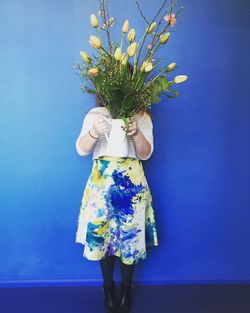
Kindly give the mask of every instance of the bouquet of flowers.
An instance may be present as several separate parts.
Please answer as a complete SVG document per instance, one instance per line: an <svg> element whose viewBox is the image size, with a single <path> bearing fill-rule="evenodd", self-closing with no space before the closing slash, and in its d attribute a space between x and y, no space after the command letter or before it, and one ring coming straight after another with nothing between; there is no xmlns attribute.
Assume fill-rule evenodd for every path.
<svg viewBox="0 0 250 313"><path fill-rule="evenodd" d="M156 52L167 44L171 36L171 29L175 26L177 17L182 9L182 7L174 13L174 2L171 0L167 8L167 0L165 0L151 21L144 15L137 0L136 3L139 11L146 23L145 31L137 42L136 37L137 32L134 28L130 28L130 24L129 20L125 20L121 28L121 39L119 42L111 40L111 29L115 23L115 19L109 16L107 0L99 0L100 9L98 18L95 14L91 14L90 22L92 26L96 31L96 35L91 35L89 42L92 47L97 51L97 55L89 55L84 51L80 51L80 55L84 62L80 63L75 62L74 66L81 78L81 90L90 94L96 95L99 102L109 110L111 117L115 119L122 118L127 126L127 119L140 111L146 111L150 109L152 104L160 102L160 95L170 98L179 96L179 92L172 89L172 85L181 83L187 80L187 75L177 75L171 80L167 79L168 74L177 68L176 63L171 63L166 66L160 66L160 59L155 58ZM106 36L107 45L105 46L102 36L103 32Z"/></svg>

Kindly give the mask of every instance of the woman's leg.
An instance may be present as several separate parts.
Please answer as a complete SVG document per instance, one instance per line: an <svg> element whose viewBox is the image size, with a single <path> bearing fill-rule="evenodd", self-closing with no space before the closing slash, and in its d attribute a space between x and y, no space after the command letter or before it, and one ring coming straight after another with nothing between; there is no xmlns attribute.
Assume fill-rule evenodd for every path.
<svg viewBox="0 0 250 313"><path fill-rule="evenodd" d="M133 285L132 278L135 266L135 264L128 265L121 262L120 265L121 269L122 281L120 293L119 302L120 312L123 313L129 313L132 305L132 291Z"/></svg>
<svg viewBox="0 0 250 313"><path fill-rule="evenodd" d="M117 301L115 291L115 284L113 280L113 275L115 260L115 256L113 255L114 256L109 256L99 261L102 273L103 279L103 291L105 299L104 302L105 307L105 311L108 313L116 313L118 308L117 303Z"/></svg>
<svg viewBox="0 0 250 313"><path fill-rule="evenodd" d="M109 256L105 258L100 260L100 265L102 273L104 284L105 286L109 287L113 285L113 274L115 261L116 256L112 255L114 256Z"/></svg>
<svg viewBox="0 0 250 313"><path fill-rule="evenodd" d="M121 262L120 264L122 279L122 283L125 285L130 285L132 281L133 274L135 266L135 264L130 264L132 265L125 264Z"/></svg>

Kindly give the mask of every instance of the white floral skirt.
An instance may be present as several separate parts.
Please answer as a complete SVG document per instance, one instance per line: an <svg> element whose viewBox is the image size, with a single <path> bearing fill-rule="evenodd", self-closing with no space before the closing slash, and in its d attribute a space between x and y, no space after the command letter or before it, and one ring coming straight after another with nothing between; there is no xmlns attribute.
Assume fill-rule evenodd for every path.
<svg viewBox="0 0 250 313"><path fill-rule="evenodd" d="M158 240L151 193L144 172L141 160L133 158L127 158L104 156L93 160L93 166L84 190L81 202L77 225L76 238L75 242L83 244L84 246L83 256L90 260L99 260L108 256L113 255L119 256L124 264L134 264L147 257L146 246L158 246Z"/></svg>

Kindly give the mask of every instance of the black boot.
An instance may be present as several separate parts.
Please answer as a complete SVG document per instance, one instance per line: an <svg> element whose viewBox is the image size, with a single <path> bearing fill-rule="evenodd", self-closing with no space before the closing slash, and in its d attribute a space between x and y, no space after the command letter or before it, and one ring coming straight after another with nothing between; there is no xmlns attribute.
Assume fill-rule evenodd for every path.
<svg viewBox="0 0 250 313"><path fill-rule="evenodd" d="M115 291L115 285L113 281L113 284L110 286L106 286L103 284L102 288L104 296L104 302L106 313L117 313L118 311L118 306Z"/></svg>
<svg viewBox="0 0 250 313"><path fill-rule="evenodd" d="M132 281L129 285L121 284L121 288L119 300L119 313L129 313L131 309L132 303L132 294L133 284Z"/></svg>

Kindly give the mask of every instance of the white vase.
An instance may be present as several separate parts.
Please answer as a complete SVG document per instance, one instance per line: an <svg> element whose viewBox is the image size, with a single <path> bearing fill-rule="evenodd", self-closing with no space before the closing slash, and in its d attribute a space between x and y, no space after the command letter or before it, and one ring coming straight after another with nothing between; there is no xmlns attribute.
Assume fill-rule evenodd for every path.
<svg viewBox="0 0 250 313"><path fill-rule="evenodd" d="M122 126L125 126L123 119L110 119L106 121L111 124L111 129L108 137L107 133L105 133L105 134L107 141L107 146L106 155L116 157L127 157L128 155L128 143L127 136L125 130L123 130Z"/></svg>

